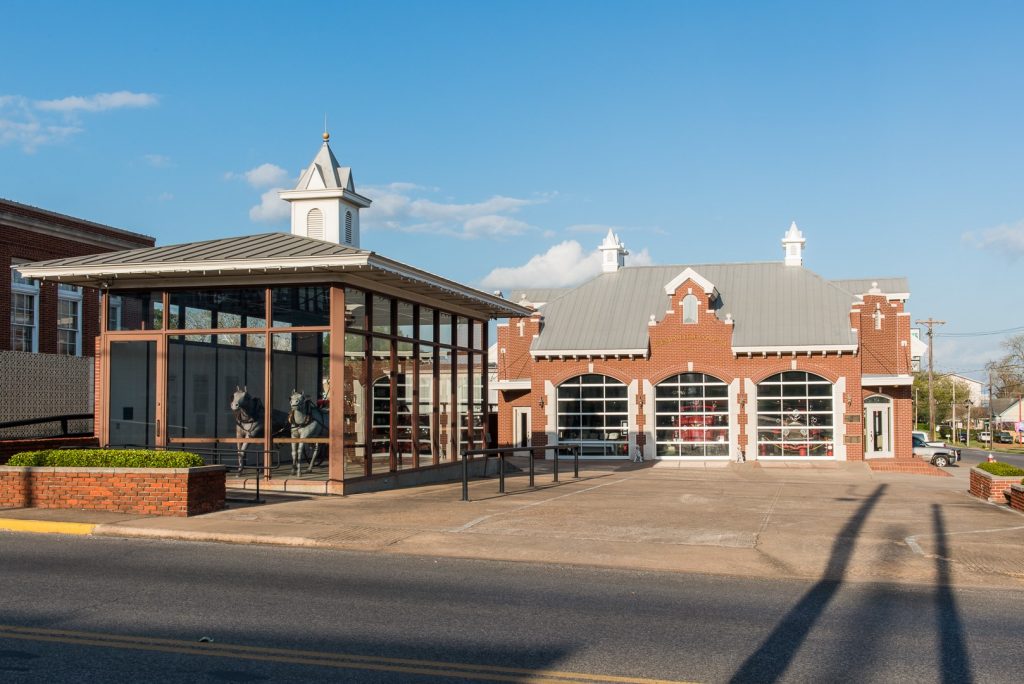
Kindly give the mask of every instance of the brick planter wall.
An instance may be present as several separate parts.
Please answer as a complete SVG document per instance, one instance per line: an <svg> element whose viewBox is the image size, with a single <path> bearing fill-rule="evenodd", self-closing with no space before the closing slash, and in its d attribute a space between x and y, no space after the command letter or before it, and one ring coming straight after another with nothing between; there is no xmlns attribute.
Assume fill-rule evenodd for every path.
<svg viewBox="0 0 1024 684"><path fill-rule="evenodd" d="M1002 477L992 475L977 468L972 468L970 472L970 478L969 493L975 496L994 503L1006 503L1007 499L1004 492L1016 484L1020 484L1022 476Z"/></svg>
<svg viewBox="0 0 1024 684"><path fill-rule="evenodd" d="M73 468L0 466L0 507L30 507L99 510L148 515L189 516L217 511L224 507L226 467L222 466L207 466L191 468Z"/></svg>
<svg viewBox="0 0 1024 684"><path fill-rule="evenodd" d="M1019 511L1024 512L1024 487L1020 484L1015 484L1011 486L1010 503L1011 508Z"/></svg>

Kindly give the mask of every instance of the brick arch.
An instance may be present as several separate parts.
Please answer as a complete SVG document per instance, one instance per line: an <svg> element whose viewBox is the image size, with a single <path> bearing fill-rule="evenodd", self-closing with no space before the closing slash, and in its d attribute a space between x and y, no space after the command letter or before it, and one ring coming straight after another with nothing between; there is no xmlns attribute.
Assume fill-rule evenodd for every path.
<svg viewBox="0 0 1024 684"><path fill-rule="evenodd" d="M801 364L795 371L812 373L828 381L834 385L838 382L838 375L834 372L825 370L812 364L810 368L805 364ZM750 378L755 384L759 384L772 375L795 370L788 366L778 368L764 372L758 375Z"/></svg>
<svg viewBox="0 0 1024 684"><path fill-rule="evenodd" d="M558 380L551 380L552 384L555 388L572 378L589 374L602 375L613 379L628 387L633 380L639 380L639 378L630 376L624 379L623 374L615 371L599 370L596 369L592 372L584 370L582 371L575 370L567 372L564 376L557 376Z"/></svg>
<svg viewBox="0 0 1024 684"><path fill-rule="evenodd" d="M709 370L705 368L700 368L695 365L692 371L683 368L679 368L665 372L651 379L652 386L655 386L676 375L688 373L701 373L712 376L722 382L728 385L738 377L728 373L719 372L720 369Z"/></svg>

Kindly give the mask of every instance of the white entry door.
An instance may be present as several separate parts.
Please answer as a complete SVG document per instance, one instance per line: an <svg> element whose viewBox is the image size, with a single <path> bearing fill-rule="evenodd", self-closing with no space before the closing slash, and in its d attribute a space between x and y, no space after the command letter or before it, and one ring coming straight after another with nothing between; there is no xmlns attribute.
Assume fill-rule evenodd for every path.
<svg viewBox="0 0 1024 684"><path fill-rule="evenodd" d="M531 419L529 407L517 407L513 409L513 428L514 446L522 448L531 446Z"/></svg>
<svg viewBox="0 0 1024 684"><path fill-rule="evenodd" d="M874 395L865 399L865 428L866 458L893 457L892 442L892 402L890 398L882 395Z"/></svg>

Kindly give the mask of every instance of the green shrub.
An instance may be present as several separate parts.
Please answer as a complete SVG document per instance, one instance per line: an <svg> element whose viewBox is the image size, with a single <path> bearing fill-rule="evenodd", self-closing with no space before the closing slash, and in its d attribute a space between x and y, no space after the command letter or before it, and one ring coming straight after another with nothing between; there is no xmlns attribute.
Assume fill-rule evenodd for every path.
<svg viewBox="0 0 1024 684"><path fill-rule="evenodd" d="M982 462L977 467L982 470L996 476L1007 477L1020 476L1024 476L1024 469L1017 467L1013 465L996 461L997 462Z"/></svg>
<svg viewBox="0 0 1024 684"><path fill-rule="evenodd" d="M48 450L22 452L12 456L6 464L12 466L60 467L149 468L183 468L196 467L206 465L201 456L187 452L161 451L134 449L52 449Z"/></svg>

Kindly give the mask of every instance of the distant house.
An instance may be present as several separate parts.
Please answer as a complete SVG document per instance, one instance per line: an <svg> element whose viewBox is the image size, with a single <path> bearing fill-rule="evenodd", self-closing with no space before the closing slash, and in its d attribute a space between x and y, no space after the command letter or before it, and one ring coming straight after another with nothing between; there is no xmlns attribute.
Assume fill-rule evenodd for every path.
<svg viewBox="0 0 1024 684"><path fill-rule="evenodd" d="M996 429L1002 430L1017 431L1018 424L1024 424L1024 401L1019 397L1017 398L1001 398L993 399L992 406L993 423Z"/></svg>
<svg viewBox="0 0 1024 684"><path fill-rule="evenodd" d="M9 270L9 286L0 288L0 320L10 323L0 328L0 409L0 422L64 414L91 412L95 338L99 331L99 299L97 290L56 282L44 282L24 277L17 268L20 264L39 260L79 256L154 246L153 237L69 216L0 198L0 265Z"/></svg>
<svg viewBox="0 0 1024 684"><path fill-rule="evenodd" d="M947 376L957 383L966 384L969 388L969 393L968 397L956 397L958 404L962 404L962 400L969 400L973 407L980 407L983 402L983 383L979 381L957 374L950 374Z"/></svg>

